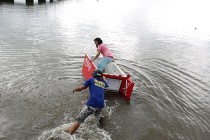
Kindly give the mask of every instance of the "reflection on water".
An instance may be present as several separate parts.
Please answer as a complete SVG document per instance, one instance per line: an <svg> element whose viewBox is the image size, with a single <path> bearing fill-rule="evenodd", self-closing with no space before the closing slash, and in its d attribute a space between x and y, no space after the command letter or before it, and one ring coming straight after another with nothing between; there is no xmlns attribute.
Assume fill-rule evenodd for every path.
<svg viewBox="0 0 210 140"><path fill-rule="evenodd" d="M16 5L20 4L24 4L28 6L33 6L38 4L39 5L51 3L61 1L63 0L1 0L0 3L0 4L4 3L2 4L18 4Z"/></svg>
<svg viewBox="0 0 210 140"><path fill-rule="evenodd" d="M130 74L132 79L135 83L133 94L130 103L125 102L118 94L106 93L106 102L107 106L105 110L107 114L100 126L84 124L73 139L102 139L100 138L117 140L140 139L171 139L175 140L179 139L206 140L210 137L210 94L210 67L209 63L210 55L210 29L208 1L204 0L200 1L194 0L177 1L155 0L150 1L144 0L127 1L113 0L71 0L27 7L24 3L13 4L2 4L0 8L0 104L0 139L46 139L55 138L72 139L62 131L66 126L70 124L77 115L86 101L88 90L75 94L70 91L84 82L81 72L84 54L94 55L96 50L93 39L100 36L112 51L119 66L126 72Z"/></svg>

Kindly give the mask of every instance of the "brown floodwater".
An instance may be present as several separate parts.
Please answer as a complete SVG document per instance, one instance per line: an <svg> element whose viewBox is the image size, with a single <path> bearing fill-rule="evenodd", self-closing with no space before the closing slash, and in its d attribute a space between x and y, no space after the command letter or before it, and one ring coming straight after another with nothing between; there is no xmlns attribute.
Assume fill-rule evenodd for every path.
<svg viewBox="0 0 210 140"><path fill-rule="evenodd" d="M4 3L0 5L0 128L0 140L65 140L69 139L128 140L209 140L210 134L210 40L209 2L204 0L198 1L187 0L183 1L149 0L75 0L57 1L40 5L36 3L32 6L26 6L24 2L16 0L14 4ZM106 106L103 112L103 119L99 127L92 115L80 128L74 136L67 135L63 130L70 126L76 116L84 106L88 95L88 90L72 94L73 89L84 82L81 72L81 68L85 54L94 55L96 50L93 39L100 36L113 53L117 64L124 71L130 74L135 84L131 99L129 103L117 94L106 93Z"/></svg>

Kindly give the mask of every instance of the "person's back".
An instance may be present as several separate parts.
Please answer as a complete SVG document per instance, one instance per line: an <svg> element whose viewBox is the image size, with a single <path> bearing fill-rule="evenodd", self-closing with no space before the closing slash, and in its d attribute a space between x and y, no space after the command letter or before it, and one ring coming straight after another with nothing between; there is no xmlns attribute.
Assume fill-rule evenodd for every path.
<svg viewBox="0 0 210 140"><path fill-rule="evenodd" d="M108 87L108 85L105 79L105 77L103 77L103 73L100 69L96 69L92 74L93 78L88 79L82 86L78 87L77 88L73 90L73 94L76 91L80 91L89 87L90 94L89 98L86 103L87 107L86 109L81 111L79 115L76 117L76 121L74 123L67 131L68 133L72 134L79 128L80 124L84 122L87 117L92 114L93 114L96 116L98 116L103 108L104 108L104 88L107 87Z"/></svg>
<svg viewBox="0 0 210 140"><path fill-rule="evenodd" d="M89 106L97 108L103 108L104 106L104 88L107 87L107 83L101 78L95 77L93 78L91 78L84 83L84 86L89 87L90 95L88 100L87 101L86 105Z"/></svg>
<svg viewBox="0 0 210 140"><path fill-rule="evenodd" d="M113 58L113 56L111 52L108 47L104 44L100 44L99 46L98 44L98 50L103 56L104 57L108 57Z"/></svg>

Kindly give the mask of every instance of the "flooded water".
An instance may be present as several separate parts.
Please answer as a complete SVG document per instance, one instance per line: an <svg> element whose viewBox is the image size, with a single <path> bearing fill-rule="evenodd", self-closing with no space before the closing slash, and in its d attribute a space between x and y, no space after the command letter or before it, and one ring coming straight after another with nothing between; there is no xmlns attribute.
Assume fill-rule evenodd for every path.
<svg viewBox="0 0 210 140"><path fill-rule="evenodd" d="M14 4L0 4L0 127L0 140L65 140L69 139L84 140L90 139L109 140L207 140L210 136L210 56L210 37L209 2L205 0L133 0L74 0L58 1L41 5L27 6L20 0ZM99 36L108 45L122 70L130 74L135 84L131 99L129 103L116 94L106 93L106 107L103 112L103 119L99 126L93 115L82 125L75 135L71 136L63 131L70 126L79 112L84 107L87 96L88 90L72 94L73 89L84 82L81 73L81 68L85 54L94 55L96 50L93 39Z"/></svg>

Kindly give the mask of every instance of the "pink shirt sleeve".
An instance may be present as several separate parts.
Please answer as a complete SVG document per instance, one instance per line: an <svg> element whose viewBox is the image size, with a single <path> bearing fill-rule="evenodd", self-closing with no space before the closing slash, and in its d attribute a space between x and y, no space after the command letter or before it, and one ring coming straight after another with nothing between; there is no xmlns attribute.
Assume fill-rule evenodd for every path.
<svg viewBox="0 0 210 140"><path fill-rule="evenodd" d="M101 44L99 45L97 50L104 56L102 57L108 57L113 58L113 56L110 50L109 51L109 47L108 49L107 46L103 44Z"/></svg>

